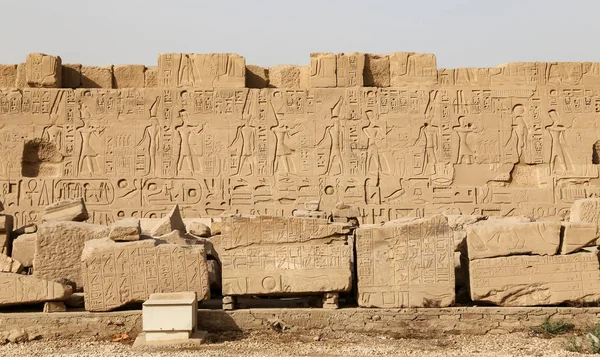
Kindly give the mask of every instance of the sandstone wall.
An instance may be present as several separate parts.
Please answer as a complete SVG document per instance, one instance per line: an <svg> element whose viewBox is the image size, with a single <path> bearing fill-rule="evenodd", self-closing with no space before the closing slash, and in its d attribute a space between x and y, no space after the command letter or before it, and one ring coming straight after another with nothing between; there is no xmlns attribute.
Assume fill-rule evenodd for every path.
<svg viewBox="0 0 600 357"><path fill-rule="evenodd" d="M269 68L247 67L243 57L233 54L160 54L157 68L137 65L95 67L67 64L58 57L32 53L22 65L0 65L0 137L0 198L6 213L14 215L16 228L39 220L41 207L64 199L84 198L94 223L110 223L121 217L153 218L163 216L174 204L179 204L185 217L213 216L226 212L289 216L309 202L320 201L320 209L330 213L338 202L358 208L361 223L374 223L409 216L422 217L445 211L492 216L525 214L534 218L565 218L574 199L597 196L600 137L597 120L600 110L600 63L511 63L492 68L438 69L434 55L405 52L382 55L316 53L310 56L310 66L274 67L272 82Z"/></svg>

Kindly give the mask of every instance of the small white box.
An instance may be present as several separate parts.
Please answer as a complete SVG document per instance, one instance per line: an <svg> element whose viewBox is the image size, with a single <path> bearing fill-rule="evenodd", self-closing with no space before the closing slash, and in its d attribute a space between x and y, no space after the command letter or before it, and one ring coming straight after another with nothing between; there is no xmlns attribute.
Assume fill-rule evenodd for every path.
<svg viewBox="0 0 600 357"><path fill-rule="evenodd" d="M146 332L146 340L183 339L187 339L196 330L197 324L197 297L195 292L180 292L178 293L165 293L151 294L147 301L143 303L142 315L143 331ZM151 336L156 332L156 336Z"/></svg>

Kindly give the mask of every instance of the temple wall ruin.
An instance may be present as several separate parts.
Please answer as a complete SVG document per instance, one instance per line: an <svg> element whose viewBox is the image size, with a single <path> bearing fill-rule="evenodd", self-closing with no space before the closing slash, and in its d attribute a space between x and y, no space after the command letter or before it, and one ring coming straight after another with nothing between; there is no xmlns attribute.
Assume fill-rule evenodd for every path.
<svg viewBox="0 0 600 357"><path fill-rule="evenodd" d="M30 54L22 65L0 65L0 195L5 214L13 215L15 228L39 221L42 207L65 199L83 198L91 214L90 222L106 224L123 217L153 218L162 216L178 203L185 218L215 216L225 213L291 216L318 200L320 210L331 214L340 204L358 209L361 223L375 223L406 217L424 217L442 213L500 216L526 215L536 219L565 219L574 200L599 196L598 166L600 162L600 63L509 63L493 68L438 69L434 55L404 52L386 55L311 53L309 66L277 66L270 68L249 65L237 54L159 54L158 66L128 65L98 67L64 64L58 56Z"/></svg>

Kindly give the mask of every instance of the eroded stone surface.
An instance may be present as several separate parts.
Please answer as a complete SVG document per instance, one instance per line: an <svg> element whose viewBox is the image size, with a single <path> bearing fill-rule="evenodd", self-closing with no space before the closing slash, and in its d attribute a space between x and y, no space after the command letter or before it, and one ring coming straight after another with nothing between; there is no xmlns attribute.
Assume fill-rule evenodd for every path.
<svg viewBox="0 0 600 357"><path fill-rule="evenodd" d="M82 198L75 198L77 199L72 199L60 201L45 207L42 220L47 222L54 221L76 221L81 222L87 220L89 217L85 204Z"/></svg>
<svg viewBox="0 0 600 357"><path fill-rule="evenodd" d="M128 219L123 219L116 222L111 225L110 228L109 238L115 241L135 241L140 239L141 230L140 225L139 219L135 218L126 218Z"/></svg>
<svg viewBox="0 0 600 357"><path fill-rule="evenodd" d="M570 222L590 222L600 224L600 198L591 198L587 199L576 200L573 204L570 214Z"/></svg>
<svg viewBox="0 0 600 357"><path fill-rule="evenodd" d="M186 227L181 216L180 210L178 205L175 206L166 216L159 220L156 224L150 231L151 236L156 237L162 236L170 233L175 230L182 232L186 232Z"/></svg>
<svg viewBox="0 0 600 357"><path fill-rule="evenodd" d="M437 215L430 218L410 220L387 226L373 225L362 227L356 230L356 242L358 301L360 307L441 307L453 305L455 298L454 246L452 233L445 216Z"/></svg>
<svg viewBox="0 0 600 357"><path fill-rule="evenodd" d="M209 299L209 279L204 245L185 246L169 244L156 245L156 241L152 239L147 239L134 242L114 242L109 238L87 241L81 258L82 274L84 282L85 298L85 308L89 311L108 311L133 302L144 302L152 293L173 292L196 292L199 300Z"/></svg>
<svg viewBox="0 0 600 357"><path fill-rule="evenodd" d="M17 65L12 65L0 64L0 88L11 88L16 87L17 69Z"/></svg>
<svg viewBox="0 0 600 357"><path fill-rule="evenodd" d="M3 255L0 254L0 272L15 273L20 273L23 269L23 265L18 261L13 258Z"/></svg>
<svg viewBox="0 0 600 357"><path fill-rule="evenodd" d="M274 294L288 294L350 291L352 284L352 260L353 250L348 241L349 226L341 224L333 224L321 219L271 217L267 216L225 218L220 244L222 249L218 254L222 265L223 287L223 295Z"/></svg>
<svg viewBox="0 0 600 357"><path fill-rule="evenodd" d="M584 303L589 302L596 302L600 297L600 282L598 252L583 252L566 255L546 256L516 256L471 260L469 264L469 270L471 297L474 302L484 302L504 306L522 306L553 305L568 302Z"/></svg>
<svg viewBox="0 0 600 357"><path fill-rule="evenodd" d="M597 223L585 222L561 222L563 229L563 235L561 249L561 254L567 254L579 251L582 248L596 245L596 242L599 235Z"/></svg>
<svg viewBox="0 0 600 357"><path fill-rule="evenodd" d="M15 259L21 263L25 267L33 267L34 254L35 252L36 238L37 234L35 232L31 234L23 234L19 236L12 243L12 250L11 257Z"/></svg>
<svg viewBox="0 0 600 357"><path fill-rule="evenodd" d="M114 76L113 87L116 88L145 88L145 71L146 67L143 65L133 65L118 65L113 67L113 78Z"/></svg>
<svg viewBox="0 0 600 357"><path fill-rule="evenodd" d="M3 289L0 289L0 306L27 304L37 303L55 300L65 300L71 295L72 291L71 287L66 285L37 278L33 276L9 273L4 273L0 272L0 285Z"/></svg>
<svg viewBox="0 0 600 357"><path fill-rule="evenodd" d="M553 255L558 253L560 242L560 232L561 226L560 222L504 223L499 222L490 224L478 224L469 226L466 230L467 234L468 257L472 260L477 259L521 254Z"/></svg>
<svg viewBox="0 0 600 357"><path fill-rule="evenodd" d="M50 280L71 282L78 287L82 287L81 268L81 264L76 263L81 260L81 255L86 241L89 240L108 237L110 231L110 227L79 222L74 222L64 221L62 222L50 222L40 225L36 237L36 241L34 259L34 276Z"/></svg>
<svg viewBox="0 0 600 357"><path fill-rule="evenodd" d="M113 66L107 66L103 67L97 66L82 66L81 71L81 88L113 88Z"/></svg>
<svg viewBox="0 0 600 357"><path fill-rule="evenodd" d="M25 65L26 67L26 82L29 87L57 88L61 88L62 84L62 62L60 57L56 56L52 56L40 53L32 53L27 56Z"/></svg>

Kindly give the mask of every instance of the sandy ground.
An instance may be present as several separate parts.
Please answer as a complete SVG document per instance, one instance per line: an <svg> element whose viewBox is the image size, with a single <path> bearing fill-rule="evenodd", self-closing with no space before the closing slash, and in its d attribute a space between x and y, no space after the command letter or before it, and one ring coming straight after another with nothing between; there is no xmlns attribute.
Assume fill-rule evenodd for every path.
<svg viewBox="0 0 600 357"><path fill-rule="evenodd" d="M37 341L21 344L8 344L0 347L0 356L45 356L176 356L245 356L308 356L312 357L355 356L531 356L585 356L585 354L565 351L566 337L562 336L550 338L526 333L503 335L472 336L464 335L449 335L413 338L395 338L388 336L367 335L329 332L323 333L300 334L289 332L262 332L250 334L209 335L209 341L201 346L186 349L151 351L144 352L131 349L132 341L127 339L119 342L82 340L74 341L63 340L59 341Z"/></svg>

